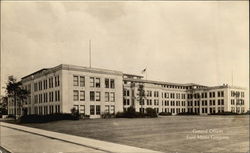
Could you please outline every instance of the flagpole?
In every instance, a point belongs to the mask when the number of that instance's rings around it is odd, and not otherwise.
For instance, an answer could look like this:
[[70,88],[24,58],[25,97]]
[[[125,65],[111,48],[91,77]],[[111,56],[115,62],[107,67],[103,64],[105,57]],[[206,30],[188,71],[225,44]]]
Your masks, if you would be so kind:
[[89,66],[91,69],[91,40],[89,40]]
[[146,67],[146,81],[147,79],[147,65]]

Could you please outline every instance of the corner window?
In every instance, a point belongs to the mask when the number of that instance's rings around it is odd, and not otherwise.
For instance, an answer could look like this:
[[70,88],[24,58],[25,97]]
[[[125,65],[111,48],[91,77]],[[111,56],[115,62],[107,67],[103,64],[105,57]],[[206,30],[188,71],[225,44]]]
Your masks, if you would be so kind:
[[110,79],[110,88],[113,88],[114,90],[115,86],[115,80],[114,79]]

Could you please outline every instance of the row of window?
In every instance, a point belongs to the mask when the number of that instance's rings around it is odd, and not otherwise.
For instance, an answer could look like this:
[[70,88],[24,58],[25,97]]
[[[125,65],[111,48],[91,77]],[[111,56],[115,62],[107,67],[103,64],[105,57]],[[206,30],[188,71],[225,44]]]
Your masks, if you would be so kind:
[[60,90],[56,90],[58,91],[52,91],[47,93],[37,94],[39,95],[34,95],[34,102],[35,104],[40,103],[52,102],[56,101],[54,102],[60,101]]
[[239,108],[241,107],[234,108],[236,107],[231,107],[231,112],[242,113],[244,113],[245,112],[244,107]]
[[44,115],[56,113],[60,113],[60,105],[49,105],[47,106],[35,106],[34,108],[34,112],[35,114]]
[[[210,99],[211,98],[212,98],[216,97],[216,92],[207,92],[203,93],[198,93],[192,94],[188,94],[188,99],[194,99],[192,98],[196,99],[203,98],[208,98],[208,94]],[[225,97],[224,96],[224,91],[218,91],[217,93],[217,97]]]
[[[200,101],[188,101],[188,106],[200,106]],[[218,100],[217,101],[217,105],[224,105],[224,99],[220,99]],[[206,100],[202,100],[201,102],[201,106],[207,106],[208,105],[208,101]],[[215,105],[214,106],[216,105],[216,101],[214,100],[209,100],[209,105],[211,106]]]
[[231,91],[231,97],[242,97],[243,99],[244,95],[244,92],[235,91]]
[[42,81],[36,82],[34,84],[34,89],[35,93],[37,91],[45,90],[49,88],[53,88],[54,86],[56,87],[60,86],[60,81],[59,76],[54,76],[56,77],[49,77],[48,80],[46,79]]
[[244,105],[244,100],[242,99],[237,99],[235,104],[235,100],[233,99],[231,99],[231,105],[236,105],[234,104],[239,105]]
[[[73,86],[76,86],[85,87],[85,76],[80,76],[74,75],[73,78]],[[100,88],[101,86],[101,78],[97,77],[91,77],[89,78],[90,80],[90,87]],[[104,80],[105,88],[113,88],[114,90],[115,86],[115,80],[113,79],[105,78]]]
[[[73,100],[76,101],[85,101],[85,91],[81,90],[73,90]],[[99,91],[90,91],[90,101],[101,101],[101,92]],[[115,102],[115,93],[113,92],[105,92],[105,102]]]

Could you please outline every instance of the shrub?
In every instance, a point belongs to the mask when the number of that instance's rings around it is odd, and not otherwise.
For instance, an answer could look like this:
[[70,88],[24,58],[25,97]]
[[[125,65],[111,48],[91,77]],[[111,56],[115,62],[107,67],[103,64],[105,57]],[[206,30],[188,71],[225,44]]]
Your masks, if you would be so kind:
[[176,115],[200,115],[198,113],[192,112],[181,112]]
[[160,112],[159,115],[162,116],[171,116],[173,114],[170,112]]
[[108,112],[106,112],[100,115],[102,116],[100,117],[105,118],[114,118],[115,115]]
[[80,119],[81,117],[80,112],[79,114],[79,110],[77,110],[74,106],[71,110],[71,115],[76,119]]
[[146,108],[146,114],[144,114],[148,117],[152,117],[151,118],[157,117],[157,113],[156,110],[155,110],[152,108]]
[[41,115],[30,115],[22,116],[19,118],[19,122],[22,123],[44,123],[53,121],[64,120],[78,120],[79,118],[75,116],[74,116],[71,114],[63,114],[59,113],[57,114]]
[[125,118],[124,113],[125,112],[117,112],[115,115],[116,118]]
[[239,115],[239,114],[234,112],[230,112],[224,111],[226,112],[219,112],[211,114],[209,115]]
[[138,118],[153,117],[157,117],[157,114],[155,110],[151,108],[147,108],[146,111],[146,113],[138,112],[137,113],[133,107],[130,107],[126,110],[128,111],[120,112],[116,113],[115,117],[118,118]]
[[10,114],[6,117],[9,118],[17,119],[16,118],[16,116],[12,114]]

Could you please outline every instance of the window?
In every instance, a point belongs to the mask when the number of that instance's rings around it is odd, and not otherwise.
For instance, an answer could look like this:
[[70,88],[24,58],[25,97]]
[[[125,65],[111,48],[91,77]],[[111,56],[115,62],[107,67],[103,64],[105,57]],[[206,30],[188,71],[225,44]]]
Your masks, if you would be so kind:
[[49,78],[51,79],[50,86],[50,88],[53,88],[53,77]]
[[84,87],[85,85],[85,77],[84,76],[80,76],[80,87]]
[[109,112],[109,105],[105,105],[105,112]]
[[94,87],[94,77],[90,77],[90,87]]
[[109,88],[109,79],[105,78],[105,88]]
[[224,105],[224,99],[221,99],[221,105]]
[[77,110],[75,111],[79,111],[79,106],[77,105],[72,106]]
[[114,90],[115,86],[115,80],[114,79],[110,79],[110,88],[113,88]]
[[80,101],[84,101],[85,99],[85,91],[80,91]]
[[47,89],[47,80],[44,80],[43,85],[44,85],[44,89]]
[[96,88],[100,88],[100,78],[96,78],[95,82],[96,80],[95,84],[96,82]]
[[101,99],[101,93],[100,92],[96,92],[96,96],[95,94],[96,98],[96,101],[100,101]]
[[84,105],[80,105],[79,113],[82,114],[86,113],[85,112],[85,106]]
[[105,102],[109,102],[109,92],[105,92]]
[[74,101],[78,101],[79,99],[79,94],[78,90],[74,90],[73,93],[73,99]]
[[55,101],[57,101],[57,91],[55,91]]
[[110,110],[111,115],[112,114],[115,113],[115,109],[114,105],[111,105]]
[[96,115],[100,115],[100,105],[96,105]]
[[94,115],[95,113],[95,106],[94,105],[90,105],[90,115]]
[[34,91],[37,91],[37,83],[34,83]]
[[90,91],[90,101],[95,101],[95,92],[94,91]]
[[73,86],[78,86],[79,85],[78,76],[73,76]]
[[54,100],[54,96],[52,91],[51,93],[51,102],[55,101]]
[[[60,86],[60,80],[58,75],[57,78],[57,86]],[[59,112],[60,110],[60,105],[58,108]]]
[[60,101],[60,91],[58,90],[57,92],[59,93],[57,94],[58,96],[57,100]]
[[217,93],[218,97],[222,96],[220,95],[221,93],[219,90]]
[[112,92],[110,94],[110,100],[111,102],[115,102],[115,94],[116,93]]

